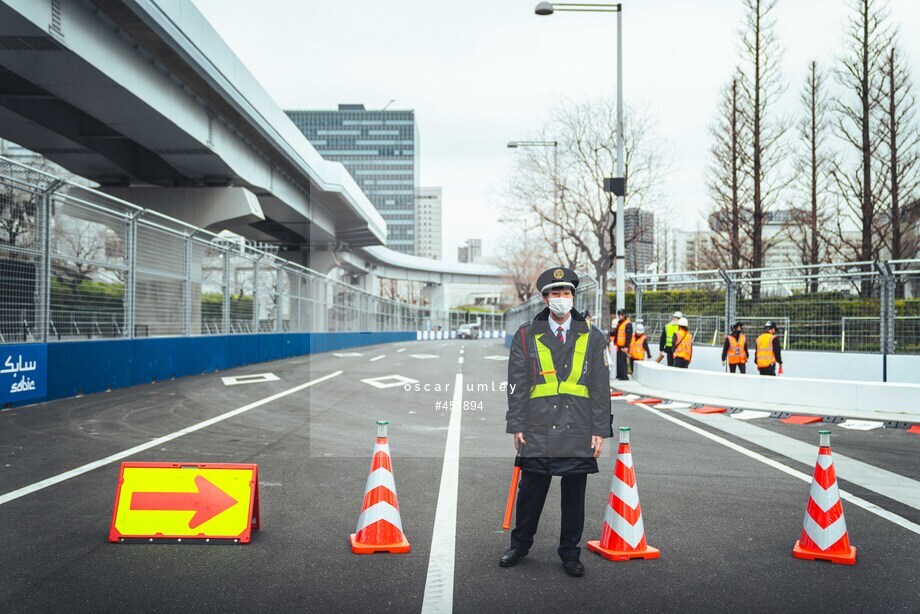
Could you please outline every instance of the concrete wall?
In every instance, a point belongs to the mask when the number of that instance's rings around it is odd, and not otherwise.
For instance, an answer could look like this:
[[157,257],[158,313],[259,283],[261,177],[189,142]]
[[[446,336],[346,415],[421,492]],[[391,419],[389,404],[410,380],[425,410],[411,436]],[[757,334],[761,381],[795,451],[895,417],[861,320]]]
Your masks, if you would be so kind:
[[256,363],[315,353],[376,344],[416,340],[416,331],[406,332],[359,332],[277,333],[149,338],[63,342],[47,344],[47,395],[21,404],[27,405],[51,400],[226,369]]
[[650,360],[638,364],[635,371],[635,380],[641,384],[660,390],[680,391],[685,394],[696,394],[702,397],[714,396],[745,401],[763,402],[839,410],[901,412],[920,416],[920,385],[865,382],[848,379],[833,380],[784,376],[778,377],[766,377],[754,374],[742,375],[696,369],[678,369],[657,364]]
[[[875,382],[882,382],[882,356],[878,354],[802,351],[783,351],[784,375],[791,377],[852,380]],[[897,383],[920,384],[920,356],[904,355],[890,355],[888,359],[888,382]],[[690,370],[698,370],[724,372],[721,362],[721,347],[695,346]],[[757,372],[752,359],[748,364],[749,371]]]

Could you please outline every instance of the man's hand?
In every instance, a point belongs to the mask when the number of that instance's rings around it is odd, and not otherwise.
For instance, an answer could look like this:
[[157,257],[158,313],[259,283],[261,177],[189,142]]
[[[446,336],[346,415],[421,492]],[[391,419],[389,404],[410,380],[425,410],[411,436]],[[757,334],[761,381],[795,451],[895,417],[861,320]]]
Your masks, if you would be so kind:
[[726,361],[723,360],[721,363],[723,367],[726,366]]
[[519,432],[514,434],[514,446],[516,451],[520,449],[519,446],[522,445],[526,445],[526,441],[525,441],[523,436],[523,432]]
[[592,436],[592,440],[591,447],[594,451],[593,456],[595,459],[599,457],[603,449],[604,441],[602,437],[598,436]]

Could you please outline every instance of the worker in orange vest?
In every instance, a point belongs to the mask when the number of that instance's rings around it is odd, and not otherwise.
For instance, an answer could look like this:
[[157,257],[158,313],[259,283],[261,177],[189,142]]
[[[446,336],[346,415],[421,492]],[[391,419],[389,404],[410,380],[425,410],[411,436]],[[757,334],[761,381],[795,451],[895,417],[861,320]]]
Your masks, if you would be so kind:
[[756,343],[755,363],[761,375],[776,376],[776,365],[780,364],[780,370],[782,370],[782,365],[781,346],[779,338],[776,334],[776,327],[774,323],[768,321],[764,327],[765,331],[757,338]]
[[633,335],[633,327],[623,308],[617,311],[618,320],[615,326],[615,337],[614,341],[616,348],[616,380],[628,380],[628,367],[629,345]]
[[737,371],[745,375],[746,371],[746,363],[749,358],[749,351],[746,337],[743,333],[743,324],[740,322],[735,322],[731,327],[731,333],[727,335],[724,343],[721,357],[723,368],[727,360],[731,374]]
[[645,328],[643,324],[637,323],[635,327],[635,332],[629,345],[630,369],[634,373],[634,366],[636,361],[641,361],[649,358],[651,353],[648,342],[648,338],[645,332]]
[[674,352],[674,366],[680,368],[688,368],[692,358],[692,345],[693,339],[692,334],[688,331],[689,325],[686,317],[678,319],[678,330],[674,335],[672,345]]

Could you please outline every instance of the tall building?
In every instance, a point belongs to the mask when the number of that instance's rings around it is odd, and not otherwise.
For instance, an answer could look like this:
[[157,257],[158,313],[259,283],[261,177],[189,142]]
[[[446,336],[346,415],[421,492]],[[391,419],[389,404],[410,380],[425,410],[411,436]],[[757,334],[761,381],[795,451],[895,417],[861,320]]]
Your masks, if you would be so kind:
[[482,257],[482,243],[481,239],[467,239],[464,246],[458,247],[458,262],[463,263],[476,263],[481,261]]
[[438,187],[419,187],[415,196],[415,255],[439,260],[443,258],[442,241],[442,189]]
[[624,212],[624,235],[626,243],[626,271],[631,272],[645,273],[653,263],[655,258],[654,243],[654,213],[634,208],[627,208]]
[[325,159],[343,163],[387,223],[388,230],[387,247],[403,253],[413,254],[416,248],[415,189],[419,182],[418,147],[418,133],[413,110],[368,110],[361,104],[340,104],[337,110],[291,110],[286,112],[297,127]]

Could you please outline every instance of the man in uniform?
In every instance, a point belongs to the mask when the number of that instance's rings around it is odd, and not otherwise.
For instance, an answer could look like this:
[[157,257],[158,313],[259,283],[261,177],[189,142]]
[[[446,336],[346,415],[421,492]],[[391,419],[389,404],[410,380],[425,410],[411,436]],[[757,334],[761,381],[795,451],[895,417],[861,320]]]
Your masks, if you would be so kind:
[[782,368],[782,350],[780,340],[776,333],[776,327],[774,323],[768,321],[764,327],[764,332],[756,339],[755,363],[761,375],[772,376],[776,376],[776,365],[780,364],[780,371]]
[[679,319],[685,317],[679,310],[672,315],[670,322],[663,327],[659,345],[659,356],[656,362],[660,363],[663,357],[667,356],[667,366],[674,366],[673,349],[672,343],[674,335],[678,330],[678,323]]
[[521,475],[517,500],[516,526],[511,534],[510,547],[499,560],[502,568],[518,564],[532,546],[545,499],[553,476],[561,476],[561,527],[558,551],[565,573],[576,577],[584,574],[579,545],[584,527],[586,474],[599,472],[596,459],[603,449],[604,438],[612,436],[609,389],[609,366],[606,356],[607,336],[597,328],[589,325],[573,306],[574,292],[580,282],[575,272],[562,266],[543,272],[536,281],[546,307],[530,322],[523,324],[513,336],[508,367],[508,406],[506,432],[513,434],[515,448],[520,455]]
[[731,329],[731,333],[727,335],[723,346],[721,359],[723,368],[727,361],[731,373],[738,371],[742,374],[746,374],[746,366],[749,356],[749,350],[746,336],[743,333],[743,325],[740,321],[732,324]]
[[616,365],[616,380],[628,380],[628,368],[629,346],[633,336],[633,327],[623,308],[617,311],[618,320],[615,327]]
[[673,338],[672,343],[674,362],[672,366],[687,369],[692,359],[693,337],[689,330],[689,324],[687,318],[683,317],[678,320],[678,329]]

